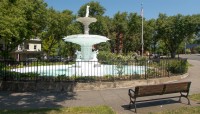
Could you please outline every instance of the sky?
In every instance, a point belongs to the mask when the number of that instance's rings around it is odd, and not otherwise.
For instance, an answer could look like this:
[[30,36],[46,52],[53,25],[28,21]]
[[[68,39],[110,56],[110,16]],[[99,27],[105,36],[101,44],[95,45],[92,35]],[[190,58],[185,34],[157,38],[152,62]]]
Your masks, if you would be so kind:
[[[104,15],[106,15],[112,17],[119,11],[120,12],[136,13],[141,14],[141,4],[143,4],[143,14],[145,19],[150,19],[154,18],[154,19],[158,18],[159,13],[164,13],[168,15],[169,16],[177,15],[178,14],[187,15],[200,14],[200,0],[94,0],[92,1],[97,1],[99,2],[101,6],[103,6],[106,10]],[[77,13],[81,6],[86,4],[90,2],[92,0],[44,0],[48,5],[48,7],[52,7],[57,10],[60,11],[67,9],[73,11],[73,14],[77,14]]]

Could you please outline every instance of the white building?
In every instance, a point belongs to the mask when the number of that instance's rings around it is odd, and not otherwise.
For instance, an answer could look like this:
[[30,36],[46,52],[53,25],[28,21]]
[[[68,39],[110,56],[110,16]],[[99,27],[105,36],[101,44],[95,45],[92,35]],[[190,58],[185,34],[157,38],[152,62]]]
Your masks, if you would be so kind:
[[31,39],[22,43],[21,45],[18,45],[18,47],[16,47],[14,51],[11,53],[13,58],[14,58],[18,61],[23,61],[27,59],[28,58],[40,58],[42,56],[41,45],[42,41],[38,38],[34,39]]

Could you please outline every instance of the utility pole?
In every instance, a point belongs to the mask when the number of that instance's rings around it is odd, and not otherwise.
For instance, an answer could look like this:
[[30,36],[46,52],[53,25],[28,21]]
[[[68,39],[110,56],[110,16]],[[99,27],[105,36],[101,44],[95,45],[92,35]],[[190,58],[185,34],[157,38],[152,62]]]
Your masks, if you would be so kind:
[[141,39],[142,51],[141,56],[143,57],[144,46],[143,48],[144,44],[143,37],[143,4],[141,4],[141,11],[142,23],[142,30]]

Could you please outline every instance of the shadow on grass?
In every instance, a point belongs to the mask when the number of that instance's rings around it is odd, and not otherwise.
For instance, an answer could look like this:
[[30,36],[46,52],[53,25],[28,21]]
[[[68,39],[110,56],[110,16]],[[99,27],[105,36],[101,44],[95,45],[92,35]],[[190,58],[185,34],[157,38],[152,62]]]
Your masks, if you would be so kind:
[[[137,110],[141,110],[142,108],[147,107],[160,106],[169,104],[180,103],[179,101],[171,99],[168,99],[164,100],[158,100],[154,101],[142,102],[136,103]],[[129,104],[127,105],[123,105],[121,106],[125,109],[123,110],[129,110],[133,112],[135,112],[135,109],[133,103],[129,109]]]
[[13,108],[13,110],[9,110],[5,109],[4,110],[0,110],[0,114],[38,114],[36,113],[43,114],[48,114],[49,112],[53,113],[51,114],[62,113],[62,110],[58,108],[45,108],[41,109],[18,109],[14,110]]
[[74,100],[76,95],[76,93],[70,92],[22,92],[18,93],[6,92],[0,92],[0,109],[32,109],[51,108],[55,108],[62,107],[62,103],[67,100]]

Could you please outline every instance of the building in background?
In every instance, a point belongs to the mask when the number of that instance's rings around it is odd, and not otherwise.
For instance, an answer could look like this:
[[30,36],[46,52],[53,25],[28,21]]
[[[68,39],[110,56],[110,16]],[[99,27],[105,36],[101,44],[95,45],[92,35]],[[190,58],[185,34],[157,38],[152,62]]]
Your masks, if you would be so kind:
[[30,58],[40,58],[42,56],[42,52],[41,48],[42,42],[39,38],[34,38],[36,39],[31,39],[24,42],[16,47],[15,50],[14,49],[11,53],[11,56],[17,61],[24,61]]

